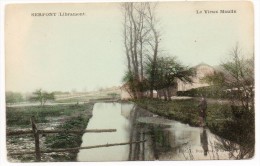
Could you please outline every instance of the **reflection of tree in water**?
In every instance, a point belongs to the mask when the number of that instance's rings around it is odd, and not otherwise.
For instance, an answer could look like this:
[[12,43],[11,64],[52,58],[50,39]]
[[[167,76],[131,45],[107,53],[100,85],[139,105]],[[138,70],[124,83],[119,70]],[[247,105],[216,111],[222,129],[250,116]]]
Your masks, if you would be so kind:
[[[143,109],[134,107],[130,114],[130,122],[132,125],[130,132],[130,141],[141,141],[145,139],[149,139],[150,143],[150,147],[152,151],[153,157],[155,160],[159,159],[159,152],[166,152],[166,151],[171,149],[170,144],[169,131],[165,130],[164,129],[164,125],[149,124],[145,123],[141,123],[137,121],[138,117],[151,117],[154,115],[153,114],[144,110]],[[129,160],[145,160],[145,148],[142,143],[136,143],[138,144],[134,144],[130,145],[129,150]],[[148,144],[148,142],[145,143]]]
[[228,140],[218,137],[215,138],[220,142],[216,143],[215,148],[220,151],[225,151],[229,153],[229,158],[232,159],[245,159],[250,158],[254,156],[254,142],[248,142],[248,144],[247,146],[243,146],[232,142]]
[[200,139],[202,147],[204,152],[204,156],[207,156],[208,152],[208,139],[206,129],[204,128],[202,133],[200,135]]
[[[144,130],[143,132],[144,125],[140,123],[138,123],[137,118],[141,116],[144,113],[138,109],[136,109],[136,105],[132,110],[130,114],[130,122],[132,125],[130,132],[130,142],[135,141],[140,141],[145,139],[143,134]],[[142,146],[142,143],[137,143],[135,144],[130,144],[129,151],[129,157],[128,157],[130,161],[133,160],[143,160],[145,159],[144,154],[144,146]]]
[[171,149],[170,142],[170,134],[168,130],[163,130],[165,129],[163,128],[168,126],[160,125],[151,125],[150,128],[150,133],[153,144],[152,143],[153,147],[154,155],[155,159],[159,159],[159,152],[166,152],[170,150]]
[[[220,143],[218,143],[217,148],[223,151],[225,151],[229,152],[229,158],[236,159],[243,159],[250,158],[254,156],[255,136],[255,130],[254,126],[255,119],[254,112],[252,109],[251,111],[245,110],[241,107],[233,106],[232,109],[232,119],[231,121],[227,121],[224,123],[224,127],[216,129],[215,130],[214,132],[224,138],[221,138],[217,137]],[[225,138],[227,139],[222,139]]]
[[[175,138],[167,128],[168,126],[164,124],[156,123],[145,122],[136,120],[140,117],[153,117],[153,114],[143,109],[134,107],[130,113],[129,118],[131,124],[130,135],[130,141],[141,141],[145,139],[147,140],[145,149],[142,143],[130,145],[129,150],[129,160],[149,160],[153,159],[157,160],[163,156],[168,155],[174,155],[178,156],[178,153],[187,160],[191,160],[196,159],[196,155],[192,154],[194,151],[194,147],[191,145],[184,142],[176,142]],[[204,154],[207,158],[214,159],[219,159],[225,157],[225,156],[231,159],[242,159],[249,158],[253,157],[254,153],[254,140],[252,137],[251,132],[245,137],[236,138],[241,142],[239,144],[232,140],[232,141],[215,136],[217,139],[212,139],[210,132],[205,129],[204,128],[200,134],[200,141]],[[226,128],[219,129],[218,134],[227,133],[231,136],[237,136],[238,128],[234,126],[237,125],[238,121],[233,121],[226,124]],[[246,125],[239,124],[240,130],[245,130],[240,132],[251,131],[252,127],[246,129]],[[145,138],[141,133],[145,132]],[[166,158],[171,158],[174,156],[168,156]],[[144,152],[147,152],[146,156],[145,156]],[[245,136],[244,133],[240,135]],[[240,123],[242,121],[240,118]]]

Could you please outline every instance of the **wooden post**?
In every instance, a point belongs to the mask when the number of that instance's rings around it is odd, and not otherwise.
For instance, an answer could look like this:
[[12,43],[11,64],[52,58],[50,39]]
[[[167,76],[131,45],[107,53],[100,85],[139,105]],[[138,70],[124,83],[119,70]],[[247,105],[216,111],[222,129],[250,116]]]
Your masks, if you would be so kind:
[[[142,159],[145,160],[145,141],[142,143]],[[145,140],[145,136],[145,132],[142,132],[142,140]]]
[[31,118],[32,129],[35,141],[35,154],[36,160],[37,162],[41,161],[41,156],[39,142],[39,134],[37,130],[37,127],[35,123],[35,118],[33,115]]

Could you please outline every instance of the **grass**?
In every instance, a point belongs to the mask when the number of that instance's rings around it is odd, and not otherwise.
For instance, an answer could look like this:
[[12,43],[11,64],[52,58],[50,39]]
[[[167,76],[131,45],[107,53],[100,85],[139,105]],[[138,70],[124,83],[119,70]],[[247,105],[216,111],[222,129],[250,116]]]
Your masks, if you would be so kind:
[[[172,119],[180,121],[184,123],[190,124],[192,126],[199,126],[199,114],[198,101],[197,101],[193,99],[183,100],[169,101],[165,101],[153,99],[154,100],[147,99],[143,99],[141,100],[136,100],[135,103],[143,108],[147,109],[150,111],[162,116]],[[210,104],[208,104],[207,115],[207,122],[210,123],[213,121],[216,122],[215,119],[219,119],[223,120],[227,118],[231,118],[233,116],[232,115],[229,109],[228,105]]]
[[30,120],[31,116],[35,116],[37,124],[38,123],[44,123],[48,122],[47,118],[50,117],[69,116],[75,114],[76,112],[80,112],[84,111],[90,107],[92,106],[88,105],[78,105],[74,104],[76,105],[64,105],[46,106],[42,107],[40,106],[36,106],[16,107],[7,107],[6,110],[6,115],[7,125],[8,127],[15,126],[27,126],[31,124]]
[[[69,148],[80,147],[80,146],[82,142],[82,137],[83,133],[81,134],[69,134],[65,132],[63,133],[48,135],[46,137],[46,142],[45,142],[48,148],[53,148],[51,149],[60,148]],[[86,127],[88,123],[90,117],[85,114],[81,114],[76,117],[73,117],[65,122],[65,123],[57,127],[58,129],[67,130],[81,130],[86,129]],[[58,160],[59,161],[76,161],[77,154],[78,150],[77,152],[73,152],[66,156],[67,155],[53,155],[52,157]]]
[[[90,104],[77,105],[79,104],[71,105],[64,105],[46,106],[42,107],[38,106],[18,107],[7,107],[6,112],[7,127],[30,127],[30,120],[31,116],[35,116],[36,120],[36,123],[49,123],[48,119],[52,117],[60,117],[64,116],[64,122],[60,125],[54,129],[71,130],[82,130],[86,129],[86,127],[91,116],[90,112],[91,112],[95,103],[88,103]],[[46,139],[45,144],[47,148],[66,148],[79,147],[82,142],[81,138],[82,138],[83,133],[77,134],[67,134],[65,131],[64,133],[54,134],[47,134],[43,135]],[[76,161],[77,152],[69,152],[67,153],[57,153],[51,154],[52,158],[56,161]],[[28,156],[24,156],[16,157],[24,161],[29,161],[35,158],[30,156]],[[12,143],[17,143],[17,139],[13,139]]]

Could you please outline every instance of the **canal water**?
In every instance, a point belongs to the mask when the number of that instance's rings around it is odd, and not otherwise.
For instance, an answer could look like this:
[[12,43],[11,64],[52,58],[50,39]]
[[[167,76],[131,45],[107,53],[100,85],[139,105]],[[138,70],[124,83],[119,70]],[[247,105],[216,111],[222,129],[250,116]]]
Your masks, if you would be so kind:
[[197,160],[230,159],[239,151],[233,151],[229,146],[234,148],[234,144],[211,133],[208,129],[199,127],[193,127],[173,120],[169,120],[152,113],[148,111],[137,107],[133,104],[125,103],[95,103],[93,110],[93,115],[88,124],[87,129],[116,129],[116,132],[106,133],[85,133],[82,138],[83,141],[81,147],[105,144],[119,143],[146,140],[145,144],[140,143],[136,144],[128,145],[107,147],[90,149],[80,150],[77,157],[77,161],[117,161],[140,160]]

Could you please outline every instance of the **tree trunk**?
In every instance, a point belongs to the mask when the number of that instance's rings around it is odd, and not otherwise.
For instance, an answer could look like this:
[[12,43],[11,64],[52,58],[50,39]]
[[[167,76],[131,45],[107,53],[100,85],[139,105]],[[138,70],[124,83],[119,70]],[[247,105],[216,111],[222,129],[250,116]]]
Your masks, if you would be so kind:
[[165,89],[161,90],[163,91],[164,99],[166,102],[167,100],[167,95]]
[[150,98],[153,99],[153,89],[150,89]]
[[168,101],[171,101],[171,92],[169,87],[166,88],[167,92]]

